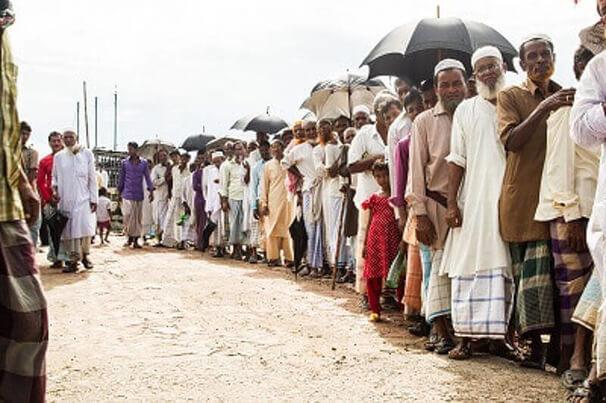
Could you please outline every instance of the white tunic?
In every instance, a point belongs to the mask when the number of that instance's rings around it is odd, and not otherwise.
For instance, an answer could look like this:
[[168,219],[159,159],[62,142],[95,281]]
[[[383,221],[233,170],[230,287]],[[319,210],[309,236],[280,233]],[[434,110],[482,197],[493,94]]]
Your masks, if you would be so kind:
[[70,218],[62,234],[62,240],[76,239],[94,236],[96,227],[96,216],[91,210],[90,203],[98,203],[98,189],[94,163],[94,157],[91,151],[84,149],[74,155],[67,148],[55,154],[52,175],[52,186],[57,187],[60,199],[58,209]]
[[216,219],[221,210],[220,183],[217,182],[220,180],[220,173],[218,168],[214,165],[209,165],[206,169],[203,176],[203,186],[206,203],[205,208],[206,212],[213,216],[214,216],[213,221]]
[[496,269],[504,269],[510,272],[511,260],[508,246],[500,236],[498,206],[506,163],[505,151],[499,139],[497,128],[496,106],[478,96],[462,103],[457,109],[453,118],[450,153],[446,159],[449,163],[453,163],[465,169],[458,200],[462,218],[462,227],[450,230],[447,238],[440,273],[448,273],[450,277],[468,276],[484,271]]

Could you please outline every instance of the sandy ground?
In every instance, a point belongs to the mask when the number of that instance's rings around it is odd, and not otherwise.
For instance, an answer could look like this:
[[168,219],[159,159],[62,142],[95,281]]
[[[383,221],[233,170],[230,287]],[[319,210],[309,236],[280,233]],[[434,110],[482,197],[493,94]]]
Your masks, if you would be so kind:
[[410,336],[404,329],[399,314],[390,315],[388,323],[373,325],[358,307],[355,294],[344,287],[331,292],[328,281],[295,280],[292,275],[283,270],[237,264],[228,260],[214,260],[199,253],[146,248],[138,251],[120,249],[121,239],[114,238],[111,248],[95,246],[91,259],[97,264],[92,273],[68,275],[49,268],[42,254],[38,255],[49,304],[51,338],[47,361],[49,401],[185,400],[202,401],[384,401],[407,400],[442,401],[562,401],[566,394],[555,375],[522,369],[506,360],[480,355],[469,362],[456,362],[422,351],[422,340]]

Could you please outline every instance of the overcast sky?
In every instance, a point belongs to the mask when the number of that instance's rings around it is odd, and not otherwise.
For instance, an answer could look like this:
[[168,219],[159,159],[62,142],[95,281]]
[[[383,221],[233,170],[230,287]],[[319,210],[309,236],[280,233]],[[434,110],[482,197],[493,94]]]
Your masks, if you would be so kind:
[[[113,89],[117,84],[119,96],[119,149],[131,140],[140,141],[158,136],[179,144],[189,135],[202,132],[202,126],[209,134],[224,135],[235,120],[244,115],[263,113],[268,105],[272,112],[290,121],[300,116],[298,108],[316,82],[355,69],[381,38],[397,26],[422,18],[435,16],[437,0],[332,1],[234,0],[230,1],[164,0],[23,0],[14,2],[18,22],[9,30],[14,53],[19,69],[19,116],[34,128],[34,143],[45,155],[48,132],[76,126],[76,102],[82,99],[82,81],[87,80],[89,95],[89,126],[93,143],[93,97],[99,96],[99,146],[111,147],[113,132]],[[553,36],[557,57],[556,80],[567,86],[574,83],[571,67],[580,29],[597,21],[594,0],[583,0],[576,7],[572,0],[444,0],[440,2],[442,16],[459,16],[489,24],[503,34],[517,47],[521,38],[530,33],[541,31]]]

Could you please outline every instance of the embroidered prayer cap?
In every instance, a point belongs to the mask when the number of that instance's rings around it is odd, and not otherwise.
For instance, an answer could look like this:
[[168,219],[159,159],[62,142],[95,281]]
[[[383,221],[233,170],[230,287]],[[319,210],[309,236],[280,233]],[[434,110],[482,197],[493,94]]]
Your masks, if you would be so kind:
[[548,35],[543,33],[536,33],[528,35],[527,36],[523,38],[520,46],[522,47],[529,42],[537,40],[541,40],[547,42],[551,45],[553,46],[553,42],[552,38]]
[[224,156],[223,152],[221,151],[215,151],[217,152],[213,152],[211,156],[213,160],[217,158],[223,158]]
[[353,108],[352,115],[355,115],[359,113],[363,113],[369,116],[370,116],[370,112],[369,108],[365,105],[358,105]]
[[455,59],[448,58],[441,61],[435,66],[434,73],[434,77],[437,77],[438,74],[443,71],[448,70],[454,69],[458,69],[465,73],[466,73],[466,70],[462,62],[459,61]]
[[488,57],[492,57],[498,59],[502,64],[503,58],[500,50],[493,46],[485,46],[476,50],[473,54],[471,60],[471,65],[475,70],[475,64],[481,59]]

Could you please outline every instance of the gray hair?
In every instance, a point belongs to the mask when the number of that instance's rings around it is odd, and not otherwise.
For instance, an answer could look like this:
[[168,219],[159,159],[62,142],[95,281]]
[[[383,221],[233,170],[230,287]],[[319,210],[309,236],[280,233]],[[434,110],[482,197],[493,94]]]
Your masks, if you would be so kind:
[[377,94],[374,100],[373,105],[373,109],[375,112],[380,112],[382,105],[390,101],[394,100],[398,100],[398,96],[393,93],[387,90],[384,90]]

